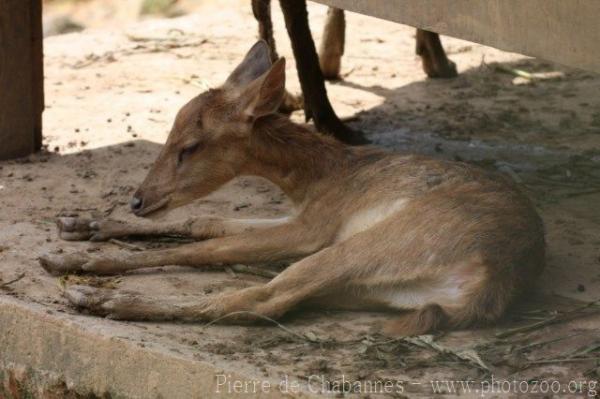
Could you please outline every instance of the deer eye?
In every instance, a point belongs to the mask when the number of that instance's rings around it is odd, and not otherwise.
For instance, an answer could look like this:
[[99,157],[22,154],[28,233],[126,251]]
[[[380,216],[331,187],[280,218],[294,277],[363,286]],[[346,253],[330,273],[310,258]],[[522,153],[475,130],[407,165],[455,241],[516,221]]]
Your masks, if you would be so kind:
[[201,143],[197,142],[192,144],[185,147],[179,152],[178,157],[178,166],[186,159],[199,149]]

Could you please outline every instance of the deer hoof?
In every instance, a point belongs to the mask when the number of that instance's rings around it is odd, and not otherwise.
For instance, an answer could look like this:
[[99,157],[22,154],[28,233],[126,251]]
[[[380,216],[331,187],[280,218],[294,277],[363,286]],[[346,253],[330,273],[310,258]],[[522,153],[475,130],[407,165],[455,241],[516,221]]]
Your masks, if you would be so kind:
[[93,287],[82,285],[71,285],[64,291],[64,295],[71,304],[79,308],[86,308],[96,314],[101,314],[104,310],[103,306],[110,298],[110,292],[104,289],[93,288]]
[[113,237],[121,235],[124,228],[124,223],[119,221],[111,220],[99,220],[70,217],[62,217],[57,219],[57,224],[60,238],[70,241],[79,241],[83,240],[98,241],[105,241]]
[[136,305],[136,295],[134,294],[107,289],[103,289],[82,285],[74,285],[69,287],[65,290],[64,295],[71,304],[80,309],[85,309],[92,314],[113,319],[132,319],[136,318],[132,312],[139,308]]
[[49,273],[53,275],[61,275],[80,272],[82,271],[82,266],[89,261],[89,257],[82,253],[73,253],[75,254],[58,256],[54,255],[44,255],[39,258],[40,265]]
[[57,225],[59,233],[59,237],[64,240],[73,241],[79,241],[86,240],[90,239],[92,233],[89,226],[91,221],[87,219],[72,217],[61,217],[57,219]]
[[448,62],[436,63],[428,67],[424,65],[424,69],[429,78],[438,79],[448,79],[457,77],[458,75],[456,64],[450,60],[446,60]]
[[91,231],[90,241],[106,241],[114,237],[120,237],[128,235],[129,231],[126,223],[122,221],[109,219],[103,220],[94,220],[89,223],[89,227]]

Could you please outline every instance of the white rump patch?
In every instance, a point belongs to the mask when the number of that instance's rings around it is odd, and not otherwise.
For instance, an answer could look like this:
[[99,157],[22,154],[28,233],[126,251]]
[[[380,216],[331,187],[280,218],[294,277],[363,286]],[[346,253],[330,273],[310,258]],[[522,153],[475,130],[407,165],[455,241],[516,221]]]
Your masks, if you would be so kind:
[[399,309],[413,309],[420,308],[428,304],[435,303],[448,306],[457,305],[461,303],[464,295],[462,283],[452,278],[448,278],[440,281],[427,283],[412,283],[414,284],[383,290],[375,294],[378,300],[386,303],[390,308]]
[[391,308],[398,309],[413,309],[420,308],[425,305],[434,303],[444,306],[463,306],[466,299],[466,295],[474,289],[483,283],[485,276],[485,269],[482,267],[472,271],[467,270],[471,267],[466,261],[465,263],[449,266],[446,271],[436,278],[432,280],[411,281],[401,282],[397,285],[393,287],[378,288],[370,292],[369,297],[382,303]]
[[385,203],[379,204],[374,207],[360,211],[353,215],[343,224],[338,233],[335,241],[337,242],[342,241],[358,233],[366,230],[378,223],[386,219],[393,214],[404,208],[409,199],[403,198],[390,203]]

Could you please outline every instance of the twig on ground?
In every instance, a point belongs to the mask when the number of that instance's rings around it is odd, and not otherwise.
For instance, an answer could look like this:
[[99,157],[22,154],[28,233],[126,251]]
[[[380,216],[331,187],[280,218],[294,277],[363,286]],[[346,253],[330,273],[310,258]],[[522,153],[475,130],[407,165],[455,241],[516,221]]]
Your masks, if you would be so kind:
[[22,273],[13,279],[4,283],[0,284],[0,288],[5,288],[14,283],[17,282],[22,279],[25,275],[25,273]]
[[114,238],[110,238],[112,239],[109,239],[109,242],[122,248],[123,248],[134,251],[144,251],[144,248],[136,245],[134,244],[128,243]]
[[236,264],[231,266],[230,265],[230,269],[235,272],[255,275],[267,278],[272,278],[277,277],[278,273],[273,271],[252,266],[245,265],[241,264]]
[[251,315],[264,320],[272,323],[279,328],[288,333],[302,340],[307,341],[313,343],[322,343],[317,337],[310,337],[297,333],[275,320],[267,316],[262,315],[254,312],[248,311],[235,311],[237,312],[232,312],[211,321],[204,325],[204,329],[214,324],[233,316],[242,315]]
[[405,337],[404,341],[420,347],[431,349],[440,354],[446,356],[448,356],[456,360],[467,363],[487,373],[491,373],[490,369],[483,361],[477,352],[471,349],[463,350],[455,350],[451,348],[444,347],[433,341],[433,337],[430,335],[421,335],[423,336],[409,337]]
[[532,365],[539,364],[560,363],[571,362],[592,361],[596,361],[600,360],[600,357],[582,357],[578,358],[566,358],[548,359],[544,359],[531,361],[527,364]]
[[165,236],[153,238],[152,242],[161,243],[179,243],[181,244],[197,242],[193,239],[181,236],[169,235],[170,236]]
[[115,201],[107,208],[103,211],[103,215],[106,219],[107,218],[111,215],[114,210],[119,204],[117,201]]
[[136,42],[161,42],[172,41],[175,40],[171,37],[152,37],[138,36],[131,34],[126,34],[127,38],[131,41]]
[[542,364],[563,363],[568,362],[593,361],[597,361],[600,360],[600,357],[593,357],[585,356],[600,349],[600,344],[596,342],[590,345],[572,353],[567,353],[560,357],[545,359],[532,360],[527,362],[526,366],[521,369],[529,368],[533,365]]
[[127,56],[142,53],[168,52],[169,50],[183,48],[198,47],[210,41],[205,38],[195,38],[184,40],[177,38],[143,37],[128,35],[129,40],[136,44],[134,47],[122,48],[112,51],[108,51],[102,54],[89,53],[84,59],[80,60],[69,66],[74,69],[80,69],[85,68],[99,62],[111,63],[117,61],[117,56]]
[[345,72],[340,75],[342,77],[340,78],[345,78],[349,76],[354,72],[356,68],[354,67],[351,68]]
[[583,348],[572,355],[571,357],[575,357],[590,354],[588,353],[594,352],[600,349],[600,344],[596,342],[584,348]]
[[571,198],[579,196],[595,194],[600,193],[600,188],[596,189],[590,190],[570,193],[564,195],[564,197],[569,198]]
[[548,325],[553,324],[559,319],[558,316],[553,316],[549,318],[535,323],[506,330],[496,334],[496,338],[505,338],[515,334],[532,331],[536,329],[541,328]]
[[[600,299],[587,303],[574,309],[557,314],[551,317],[535,323],[506,330],[496,334],[496,338],[505,338],[512,335],[520,333],[532,331],[546,326],[572,320],[585,315],[589,315],[591,313],[578,313],[600,303]],[[595,310],[600,312],[600,309]]]
[[577,336],[583,334],[581,333],[577,333],[573,334],[557,338],[546,340],[530,343],[513,349],[513,352],[519,352],[524,350],[533,348],[535,347],[544,345],[557,342]]
[[235,279],[239,278],[238,277],[232,268],[232,267],[229,266],[225,266],[224,269],[229,276]]
[[501,64],[495,64],[495,69],[501,72],[507,73],[512,75],[530,80],[534,79],[534,76],[530,73],[520,69],[507,67]]

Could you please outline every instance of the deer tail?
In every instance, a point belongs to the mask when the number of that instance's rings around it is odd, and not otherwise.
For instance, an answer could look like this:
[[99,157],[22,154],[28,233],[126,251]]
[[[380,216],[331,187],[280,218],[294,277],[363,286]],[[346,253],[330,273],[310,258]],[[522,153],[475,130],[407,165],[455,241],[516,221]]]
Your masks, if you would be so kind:
[[384,331],[387,335],[394,336],[403,336],[420,335],[435,331],[444,329],[449,327],[449,318],[440,305],[434,304],[428,304],[421,308],[409,311],[404,314],[399,318],[388,322],[384,327]]

